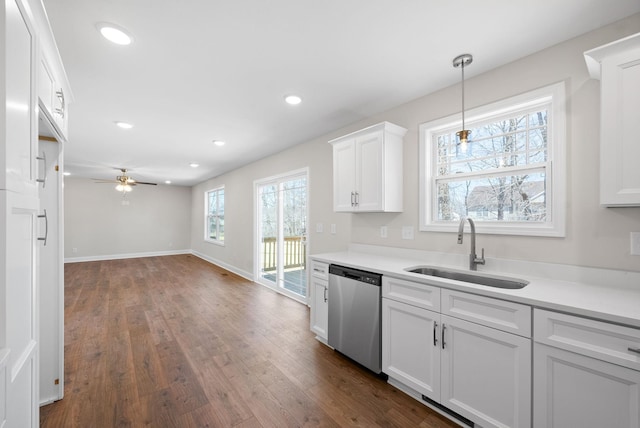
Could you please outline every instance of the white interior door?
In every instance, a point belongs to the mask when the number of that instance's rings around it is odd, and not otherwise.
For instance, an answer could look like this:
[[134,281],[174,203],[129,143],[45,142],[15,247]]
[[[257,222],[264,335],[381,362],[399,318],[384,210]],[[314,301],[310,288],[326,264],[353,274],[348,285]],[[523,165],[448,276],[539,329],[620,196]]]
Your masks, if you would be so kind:
[[307,171],[303,170],[261,180],[256,183],[257,232],[256,247],[256,277],[259,282],[295,299],[306,302],[308,294],[306,267],[307,241]]

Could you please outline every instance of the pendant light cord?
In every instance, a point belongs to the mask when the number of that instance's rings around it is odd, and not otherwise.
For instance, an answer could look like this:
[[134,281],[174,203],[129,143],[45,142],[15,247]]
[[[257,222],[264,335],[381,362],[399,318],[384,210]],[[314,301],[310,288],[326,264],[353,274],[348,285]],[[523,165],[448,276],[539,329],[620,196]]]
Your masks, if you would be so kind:
[[464,59],[461,63],[462,81],[462,86],[461,84],[462,90],[462,128],[464,131],[465,127],[465,99],[464,80],[465,82],[464,71],[465,66]]

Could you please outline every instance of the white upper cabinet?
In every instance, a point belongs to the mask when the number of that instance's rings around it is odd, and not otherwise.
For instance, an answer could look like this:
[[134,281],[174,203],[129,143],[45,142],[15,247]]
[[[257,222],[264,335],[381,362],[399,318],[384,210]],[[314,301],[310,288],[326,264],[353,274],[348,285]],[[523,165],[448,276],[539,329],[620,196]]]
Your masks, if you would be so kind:
[[387,122],[384,122],[330,141],[333,147],[333,172],[334,212],[401,212],[403,208],[403,138],[406,133],[406,129]]
[[67,80],[62,67],[57,60],[57,54],[48,51],[43,43],[40,53],[40,58],[38,70],[38,99],[39,103],[41,120],[46,120],[48,128],[52,130],[55,138],[60,141],[67,141],[67,119],[68,95],[69,93]]
[[584,53],[591,78],[601,79],[601,92],[600,171],[600,201],[602,205],[611,207],[620,206],[640,206],[640,168],[636,165],[640,155],[640,148],[637,137],[637,126],[640,120],[640,33],[628,37],[588,51]]
[[3,172],[0,176],[0,189],[5,189],[20,193],[30,192],[33,196],[37,193],[36,182],[36,159],[33,155],[36,151],[35,99],[33,95],[35,85],[32,60],[36,49],[35,31],[32,25],[30,15],[27,8],[22,1],[7,1],[6,6],[6,36],[7,44],[4,56],[6,102],[5,143],[0,150],[0,156]]

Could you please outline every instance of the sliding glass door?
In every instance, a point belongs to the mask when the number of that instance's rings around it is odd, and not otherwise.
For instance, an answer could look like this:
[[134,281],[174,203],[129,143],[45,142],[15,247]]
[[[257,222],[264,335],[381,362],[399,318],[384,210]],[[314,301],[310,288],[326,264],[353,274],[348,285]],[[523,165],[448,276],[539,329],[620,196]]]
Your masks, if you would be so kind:
[[300,301],[306,301],[307,296],[306,263],[307,233],[307,171],[303,170],[261,180],[256,182],[257,232],[256,276],[259,282]]

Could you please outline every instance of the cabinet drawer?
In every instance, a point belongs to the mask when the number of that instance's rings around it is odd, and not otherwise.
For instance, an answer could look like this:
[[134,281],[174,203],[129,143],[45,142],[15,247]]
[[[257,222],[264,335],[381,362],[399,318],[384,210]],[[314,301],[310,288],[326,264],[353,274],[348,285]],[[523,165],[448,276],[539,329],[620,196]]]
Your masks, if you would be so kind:
[[[600,321],[538,309],[534,313],[534,338],[536,342],[578,353],[640,371],[640,329],[631,328]],[[630,349],[638,350],[636,353]]]
[[325,279],[328,279],[328,275],[329,265],[328,263],[312,260],[311,263],[311,272],[314,277]]
[[405,303],[418,307],[427,309],[439,312],[440,308],[440,288],[431,286],[425,284],[383,276],[382,287],[382,296],[386,298]]
[[504,331],[526,337],[531,337],[531,307],[520,304],[446,289],[442,289],[442,307],[441,312],[452,317],[459,318]]

